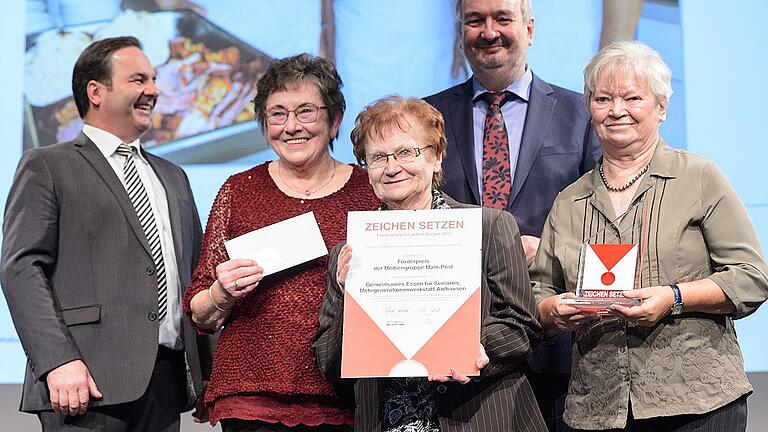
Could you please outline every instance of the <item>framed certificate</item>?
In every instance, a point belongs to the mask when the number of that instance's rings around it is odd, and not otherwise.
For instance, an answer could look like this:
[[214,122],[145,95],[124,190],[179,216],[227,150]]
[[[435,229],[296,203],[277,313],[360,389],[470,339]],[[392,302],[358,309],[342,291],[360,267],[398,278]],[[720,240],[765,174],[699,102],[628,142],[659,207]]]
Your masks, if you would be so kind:
[[464,375],[479,375],[476,362],[479,357],[482,211],[478,208],[441,210],[349,212],[347,242],[354,248],[345,287],[341,377],[377,377],[449,375],[451,368]]

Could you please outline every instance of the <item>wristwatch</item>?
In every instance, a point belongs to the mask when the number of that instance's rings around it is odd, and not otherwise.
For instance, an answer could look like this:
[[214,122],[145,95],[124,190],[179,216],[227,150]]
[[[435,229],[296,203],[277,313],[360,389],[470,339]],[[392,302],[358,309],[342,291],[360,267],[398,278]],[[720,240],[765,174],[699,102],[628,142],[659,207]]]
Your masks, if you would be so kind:
[[671,315],[678,315],[682,313],[684,303],[682,297],[680,289],[677,284],[673,283],[670,286],[673,292],[674,296],[674,303],[671,309]]

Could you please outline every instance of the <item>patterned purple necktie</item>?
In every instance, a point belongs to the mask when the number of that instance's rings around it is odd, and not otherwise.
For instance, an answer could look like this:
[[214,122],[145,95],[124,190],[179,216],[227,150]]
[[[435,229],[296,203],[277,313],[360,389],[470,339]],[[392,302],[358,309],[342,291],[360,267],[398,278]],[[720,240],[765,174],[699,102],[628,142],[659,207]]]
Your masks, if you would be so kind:
[[507,206],[511,190],[511,178],[509,144],[507,132],[501,110],[501,106],[507,101],[515,97],[513,93],[507,92],[487,92],[477,96],[488,104],[488,110],[484,124],[482,173],[483,177],[482,206],[503,209]]

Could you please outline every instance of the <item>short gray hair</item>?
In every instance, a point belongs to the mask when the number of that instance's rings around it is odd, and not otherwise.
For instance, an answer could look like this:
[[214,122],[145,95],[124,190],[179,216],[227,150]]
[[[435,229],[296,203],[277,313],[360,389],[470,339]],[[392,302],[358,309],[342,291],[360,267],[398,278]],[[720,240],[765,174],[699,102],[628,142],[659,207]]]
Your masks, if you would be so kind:
[[670,69],[657,52],[645,44],[634,41],[618,41],[607,45],[594,56],[584,70],[584,97],[588,107],[589,106],[596,90],[597,82],[601,75],[609,77],[621,73],[625,76],[633,76],[647,84],[659,103],[667,103],[673,92],[671,84],[672,73]]
[[[531,0],[519,0],[521,14],[523,21],[527,24],[532,17],[532,5]],[[462,17],[463,15],[463,6],[464,0],[456,0],[455,7],[456,17],[459,24],[463,23]]]

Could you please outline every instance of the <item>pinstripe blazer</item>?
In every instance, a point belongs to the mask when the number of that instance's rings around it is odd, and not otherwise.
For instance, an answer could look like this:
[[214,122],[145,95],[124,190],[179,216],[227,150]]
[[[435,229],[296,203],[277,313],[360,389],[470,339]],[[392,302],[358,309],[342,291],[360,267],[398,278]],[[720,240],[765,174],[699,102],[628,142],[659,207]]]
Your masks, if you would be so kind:
[[[513,217],[507,212],[484,208],[483,214],[481,309],[482,318],[481,341],[490,360],[479,376],[465,386],[455,382],[434,385],[441,432],[485,432],[542,431],[546,429],[528,381],[519,370],[531,349],[531,342],[542,330],[535,314],[535,307],[517,226]],[[329,380],[338,381],[340,374],[343,309],[343,293],[336,279],[336,269],[341,243],[332,250],[329,261],[328,288],[321,307],[318,332],[313,343],[316,362],[324,376]],[[359,379],[354,382],[356,431],[381,431],[384,383],[387,379]],[[444,195],[447,204],[452,208],[469,208],[477,206],[462,204]]]

